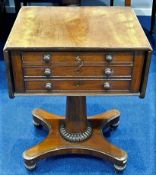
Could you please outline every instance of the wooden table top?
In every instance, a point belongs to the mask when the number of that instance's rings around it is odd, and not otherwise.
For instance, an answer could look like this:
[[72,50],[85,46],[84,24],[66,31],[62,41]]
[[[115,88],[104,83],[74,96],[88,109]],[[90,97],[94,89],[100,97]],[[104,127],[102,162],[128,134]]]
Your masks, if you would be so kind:
[[128,7],[101,7],[96,7],[22,7],[18,15],[14,25],[6,43],[4,50],[7,49],[16,49],[18,48],[27,50],[28,49],[39,49],[43,48],[50,49],[56,49],[60,50],[69,49],[75,50],[80,49],[135,49],[140,49],[151,50],[151,47],[147,39],[141,26],[138,21],[136,16],[132,8]]

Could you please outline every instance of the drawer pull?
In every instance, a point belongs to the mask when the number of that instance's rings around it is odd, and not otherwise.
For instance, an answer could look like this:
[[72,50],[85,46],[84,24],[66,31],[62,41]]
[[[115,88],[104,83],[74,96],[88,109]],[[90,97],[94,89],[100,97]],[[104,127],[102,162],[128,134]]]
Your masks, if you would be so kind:
[[50,63],[49,62],[51,59],[51,55],[49,54],[45,54],[43,55],[43,59],[46,63]]
[[106,60],[107,62],[111,62],[113,60],[113,56],[111,54],[107,54],[109,55],[106,55]]
[[104,84],[104,88],[105,90],[109,90],[111,87],[110,83],[109,82],[105,82]]
[[111,68],[106,68],[104,71],[105,75],[108,76],[112,75],[113,72]]
[[44,73],[45,76],[50,76],[51,74],[51,69],[49,68],[45,68]]
[[52,88],[52,83],[46,83],[45,87],[47,90],[51,90]]

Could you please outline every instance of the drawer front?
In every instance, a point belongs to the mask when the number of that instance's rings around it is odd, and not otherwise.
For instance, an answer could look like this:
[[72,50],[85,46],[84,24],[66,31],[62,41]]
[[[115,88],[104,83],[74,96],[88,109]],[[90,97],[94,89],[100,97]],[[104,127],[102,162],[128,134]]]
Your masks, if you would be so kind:
[[24,76],[27,77],[42,77],[46,78],[50,76],[51,77],[120,77],[118,76],[127,77],[131,77],[132,72],[132,68],[131,66],[127,67],[121,66],[105,66],[107,67],[99,66],[92,66],[74,67],[68,66],[64,67],[58,66],[56,67],[25,67],[24,70]]
[[46,92],[53,91],[82,91],[80,90],[85,91],[108,91],[106,92],[113,91],[129,91],[131,81],[126,81],[120,80],[116,81],[104,80],[53,80],[41,81],[37,80],[35,81],[25,81],[25,85],[26,91],[48,91]]
[[[13,84],[15,93],[28,93],[30,92],[35,93],[40,92],[53,94],[51,93],[59,94],[63,92],[73,95],[77,92],[77,95],[94,94],[98,93],[102,95],[104,93],[122,93],[120,94],[129,93],[139,93],[141,88],[142,72],[144,64],[145,53],[141,51],[135,52],[112,52],[113,57],[107,57],[113,60],[106,60],[106,55],[109,53],[95,52],[80,52],[51,52],[52,58],[49,62],[43,60],[43,56],[46,52],[22,52],[22,57],[20,52],[15,51],[11,53],[12,72],[13,80],[14,80]],[[81,59],[74,60],[76,55],[79,55]]]
[[96,52],[90,53],[86,53],[80,52],[82,53],[76,52],[48,52],[50,53],[42,52],[22,52],[22,59],[24,64],[29,65],[47,65],[59,63],[60,64],[67,64],[78,65],[82,63],[83,61],[83,64],[94,62],[95,63],[129,63],[133,62],[133,52],[122,52],[100,53],[94,53]]

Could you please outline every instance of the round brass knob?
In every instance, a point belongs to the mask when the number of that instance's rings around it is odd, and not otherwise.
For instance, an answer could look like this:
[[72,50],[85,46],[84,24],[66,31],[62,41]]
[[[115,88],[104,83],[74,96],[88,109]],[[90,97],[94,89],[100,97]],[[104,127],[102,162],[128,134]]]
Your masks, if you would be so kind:
[[47,64],[51,59],[51,55],[49,54],[45,54],[43,55],[43,59]]
[[111,87],[110,83],[109,82],[105,82],[104,84],[104,88],[105,90],[109,90]]
[[109,55],[106,55],[106,60],[107,62],[111,62],[113,60],[113,56],[111,54],[107,54]]
[[52,88],[52,83],[46,83],[45,87],[47,90],[51,90]]
[[45,76],[50,76],[51,74],[51,69],[49,68],[45,68],[44,73]]
[[113,73],[111,68],[106,68],[104,71],[105,75],[108,76],[112,75],[112,73]]

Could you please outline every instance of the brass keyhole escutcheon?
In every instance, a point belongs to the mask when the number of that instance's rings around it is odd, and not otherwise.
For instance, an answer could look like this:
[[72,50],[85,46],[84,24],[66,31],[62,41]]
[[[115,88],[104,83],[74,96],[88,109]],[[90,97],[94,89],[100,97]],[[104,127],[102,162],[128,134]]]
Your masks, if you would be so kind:
[[84,65],[82,64],[84,64],[82,58],[81,60],[80,56],[76,56],[75,61],[76,59],[76,63],[79,69],[80,68]]
[[80,81],[79,81],[77,82],[76,83],[76,87],[80,87]]

